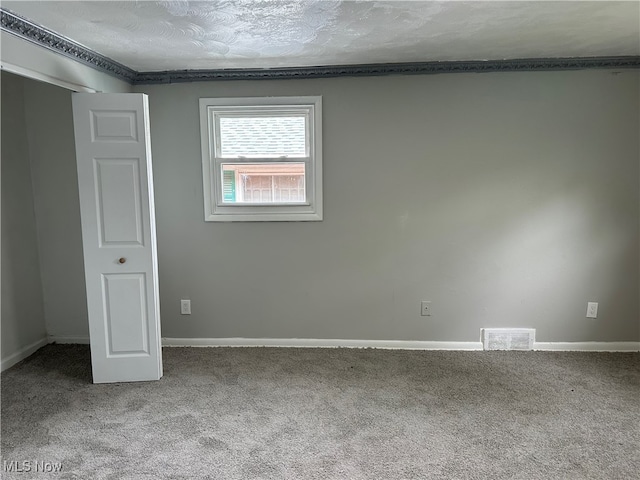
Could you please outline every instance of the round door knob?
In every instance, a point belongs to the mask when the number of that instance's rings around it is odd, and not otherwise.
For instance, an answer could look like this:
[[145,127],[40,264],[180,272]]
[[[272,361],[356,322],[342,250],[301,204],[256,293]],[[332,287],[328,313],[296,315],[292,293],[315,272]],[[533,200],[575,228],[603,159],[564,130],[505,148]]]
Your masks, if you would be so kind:
[[118,262],[121,264],[124,264],[126,262],[126,258],[124,257],[120,257],[122,258],[119,258]]

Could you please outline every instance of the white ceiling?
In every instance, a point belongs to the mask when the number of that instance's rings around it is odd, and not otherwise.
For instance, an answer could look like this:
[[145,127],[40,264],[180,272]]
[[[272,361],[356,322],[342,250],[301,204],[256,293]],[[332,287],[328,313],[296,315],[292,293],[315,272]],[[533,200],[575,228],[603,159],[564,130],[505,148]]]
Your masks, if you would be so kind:
[[636,1],[566,1],[562,2],[540,1],[437,1],[237,0],[183,1],[1,1],[3,7],[138,71],[198,69],[255,68],[462,60],[489,60],[529,58],[640,55],[640,4]]

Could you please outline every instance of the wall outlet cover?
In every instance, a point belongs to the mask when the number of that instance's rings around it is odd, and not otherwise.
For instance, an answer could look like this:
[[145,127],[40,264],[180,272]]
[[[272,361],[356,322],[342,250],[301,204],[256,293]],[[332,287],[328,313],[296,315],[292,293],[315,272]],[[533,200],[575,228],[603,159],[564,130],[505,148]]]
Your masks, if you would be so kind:
[[182,299],[180,302],[181,314],[184,315],[190,315],[191,313],[191,304],[190,300],[186,299]]

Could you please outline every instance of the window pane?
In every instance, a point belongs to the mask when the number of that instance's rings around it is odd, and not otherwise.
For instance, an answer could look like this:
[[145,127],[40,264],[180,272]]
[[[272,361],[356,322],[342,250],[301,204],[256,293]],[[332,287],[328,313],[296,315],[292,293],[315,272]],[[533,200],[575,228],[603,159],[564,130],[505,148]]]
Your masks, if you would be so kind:
[[222,180],[223,204],[240,204],[244,203],[259,204],[293,204],[306,202],[305,181],[305,163],[270,163],[266,164],[222,164]]
[[306,118],[302,116],[244,117],[227,117],[221,116],[219,120],[220,130],[220,153],[222,157],[265,157],[269,158],[285,156],[294,157],[307,157],[306,146]]

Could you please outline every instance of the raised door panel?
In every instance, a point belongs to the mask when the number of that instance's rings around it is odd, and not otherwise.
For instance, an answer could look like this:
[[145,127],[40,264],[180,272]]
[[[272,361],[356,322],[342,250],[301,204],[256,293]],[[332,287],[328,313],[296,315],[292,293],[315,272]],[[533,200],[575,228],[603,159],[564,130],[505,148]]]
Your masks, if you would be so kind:
[[100,247],[119,246],[143,246],[143,223],[139,158],[125,159],[113,158],[115,159],[101,158],[94,160],[94,177],[96,192],[97,213],[96,213],[99,231]]

